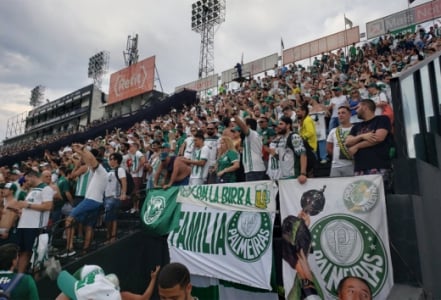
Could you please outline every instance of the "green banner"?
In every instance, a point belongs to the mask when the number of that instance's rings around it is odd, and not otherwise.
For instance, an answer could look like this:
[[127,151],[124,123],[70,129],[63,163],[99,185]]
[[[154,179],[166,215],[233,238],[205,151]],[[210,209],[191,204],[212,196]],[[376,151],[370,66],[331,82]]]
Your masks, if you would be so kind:
[[411,25],[409,26],[392,31],[389,33],[393,36],[400,35],[398,34],[404,35],[408,33],[415,33],[416,31],[416,25]]

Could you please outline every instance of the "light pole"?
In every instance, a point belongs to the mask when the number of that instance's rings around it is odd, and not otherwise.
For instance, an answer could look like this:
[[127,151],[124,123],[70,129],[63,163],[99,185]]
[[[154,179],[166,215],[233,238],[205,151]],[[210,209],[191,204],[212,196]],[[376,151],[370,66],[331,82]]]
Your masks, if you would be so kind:
[[200,0],[192,4],[192,8],[191,27],[193,31],[200,33],[201,37],[200,55],[198,75],[198,78],[203,78],[208,76],[214,74],[214,41],[215,27],[225,21],[225,14],[226,0]]
[[101,90],[103,76],[107,73],[109,65],[109,61],[110,55],[108,51],[101,51],[90,57],[89,61],[88,72],[88,76],[89,78],[93,78],[94,82],[95,87],[96,86]]

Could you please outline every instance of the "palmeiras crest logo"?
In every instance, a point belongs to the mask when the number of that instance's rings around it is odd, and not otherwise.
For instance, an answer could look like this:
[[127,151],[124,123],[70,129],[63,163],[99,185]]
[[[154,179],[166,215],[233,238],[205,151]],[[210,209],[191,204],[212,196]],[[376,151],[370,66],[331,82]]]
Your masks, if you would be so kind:
[[187,186],[183,186],[179,187],[179,195],[183,197],[188,197],[192,195],[193,188],[194,187],[189,185]]
[[331,294],[336,296],[338,283],[344,277],[350,275],[364,278],[372,287],[374,296],[381,290],[385,283],[389,271],[388,257],[383,243],[380,237],[372,227],[361,219],[348,215],[339,214],[328,216],[314,223],[311,228],[311,232],[313,241],[312,245],[315,257],[322,277],[326,284],[326,290]]
[[159,218],[162,214],[165,208],[166,201],[165,197],[161,196],[153,196],[148,203],[143,218],[145,224],[148,225],[154,224]]
[[227,234],[227,243],[232,253],[241,260],[251,262],[258,260],[268,249],[272,238],[272,232],[271,219],[268,213],[246,212],[236,212],[231,219],[228,225]]
[[343,195],[343,200],[345,205],[350,212],[357,213],[366,213],[372,210],[375,206],[378,201],[380,193],[379,187],[373,182],[368,180],[359,180],[351,183],[345,188]]

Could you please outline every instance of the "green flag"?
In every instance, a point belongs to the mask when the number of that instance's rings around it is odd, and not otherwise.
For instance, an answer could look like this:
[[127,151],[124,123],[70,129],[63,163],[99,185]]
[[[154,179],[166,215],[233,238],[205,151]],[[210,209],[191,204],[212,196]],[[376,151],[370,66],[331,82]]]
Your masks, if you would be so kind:
[[167,234],[175,228],[178,224],[181,210],[180,207],[180,203],[176,203],[176,197],[178,193],[178,187],[171,187],[167,190],[161,189],[157,189],[149,190],[142,208],[140,217],[149,232],[155,235],[163,235]]

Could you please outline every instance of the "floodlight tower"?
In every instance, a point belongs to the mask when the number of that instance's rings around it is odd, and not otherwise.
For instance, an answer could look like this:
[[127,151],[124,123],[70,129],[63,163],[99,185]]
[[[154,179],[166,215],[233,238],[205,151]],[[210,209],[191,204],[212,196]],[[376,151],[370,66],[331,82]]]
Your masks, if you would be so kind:
[[107,73],[109,66],[109,61],[110,55],[108,51],[101,51],[90,57],[89,61],[88,72],[88,76],[89,78],[93,78],[95,86],[97,86],[99,90],[100,89],[101,89],[103,77]]
[[31,90],[31,95],[29,104],[34,107],[36,107],[40,106],[43,102],[45,87],[41,85],[39,85],[34,88],[34,89]]
[[129,34],[127,41],[126,51],[123,52],[125,63],[127,67],[137,63],[139,58],[138,51],[138,34],[137,34],[132,38]]
[[199,63],[199,70],[198,77],[203,78],[214,73],[214,39],[215,27],[225,21],[225,16],[226,0],[200,0],[192,4],[192,8],[191,27],[193,31],[201,34],[200,58]]

